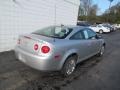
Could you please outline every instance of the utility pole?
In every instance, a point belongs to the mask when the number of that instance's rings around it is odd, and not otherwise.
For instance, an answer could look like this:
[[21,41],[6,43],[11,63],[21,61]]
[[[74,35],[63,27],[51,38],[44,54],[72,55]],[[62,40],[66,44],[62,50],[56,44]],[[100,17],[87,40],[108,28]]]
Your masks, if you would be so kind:
[[110,15],[111,3],[114,1],[112,0],[107,0],[110,2],[109,7],[109,11],[108,9],[109,13],[108,11],[109,18],[108,16],[108,23],[110,20]]

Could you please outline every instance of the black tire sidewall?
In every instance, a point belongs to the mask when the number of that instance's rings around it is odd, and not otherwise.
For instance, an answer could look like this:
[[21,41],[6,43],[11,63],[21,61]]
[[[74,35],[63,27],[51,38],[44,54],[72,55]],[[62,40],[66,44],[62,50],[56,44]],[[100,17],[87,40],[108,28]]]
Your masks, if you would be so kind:
[[74,71],[69,75],[67,73],[66,67],[70,60],[75,60],[75,64],[76,62],[76,56],[72,56],[68,58],[67,58],[65,62],[61,71],[61,74],[66,77],[71,75]]
[[[99,32],[101,35],[103,33],[103,30],[101,29],[100,28]],[[101,33],[101,32],[102,32],[102,33]]]
[[104,50],[105,50],[105,46],[103,44],[102,46],[99,53],[98,54],[99,58],[100,57],[104,55],[104,51],[102,55],[101,52],[101,51],[104,46]]

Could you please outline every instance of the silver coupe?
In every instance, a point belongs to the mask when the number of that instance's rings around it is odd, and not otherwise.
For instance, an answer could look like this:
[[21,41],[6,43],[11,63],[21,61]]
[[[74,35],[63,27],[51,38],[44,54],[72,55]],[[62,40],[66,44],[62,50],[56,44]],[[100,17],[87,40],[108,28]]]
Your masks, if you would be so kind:
[[15,48],[15,52],[17,59],[18,59],[29,66],[36,69],[43,71],[61,71],[62,74],[66,76],[71,75],[75,69],[77,63],[78,64],[80,62],[93,56],[96,55],[102,56],[104,54],[105,46],[105,42],[103,38],[102,40],[102,37],[98,35],[91,29],[86,27],[76,26],[65,26],[61,25],[63,26],[50,26],[36,31],[30,34],[24,35],[19,36],[18,43]]

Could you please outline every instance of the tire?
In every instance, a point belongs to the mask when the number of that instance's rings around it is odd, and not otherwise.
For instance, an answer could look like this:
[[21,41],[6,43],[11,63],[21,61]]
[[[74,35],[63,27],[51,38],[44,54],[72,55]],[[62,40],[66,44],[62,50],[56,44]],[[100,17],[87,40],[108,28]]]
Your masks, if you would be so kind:
[[72,74],[74,71],[75,70],[77,57],[76,56],[72,56],[68,58],[65,62],[61,71],[61,74],[66,77]]
[[101,56],[103,56],[105,50],[105,46],[103,45],[101,48],[99,53],[98,54],[99,58]]
[[103,32],[102,28],[101,30],[100,28],[99,33],[102,34]]

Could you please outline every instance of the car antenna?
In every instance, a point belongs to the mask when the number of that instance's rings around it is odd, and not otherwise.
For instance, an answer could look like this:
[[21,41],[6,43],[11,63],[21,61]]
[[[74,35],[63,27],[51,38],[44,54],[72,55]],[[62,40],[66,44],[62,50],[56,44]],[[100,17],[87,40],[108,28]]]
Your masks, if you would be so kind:
[[[55,34],[56,25],[54,28],[54,36]],[[53,37],[54,43],[55,41],[55,37]]]

